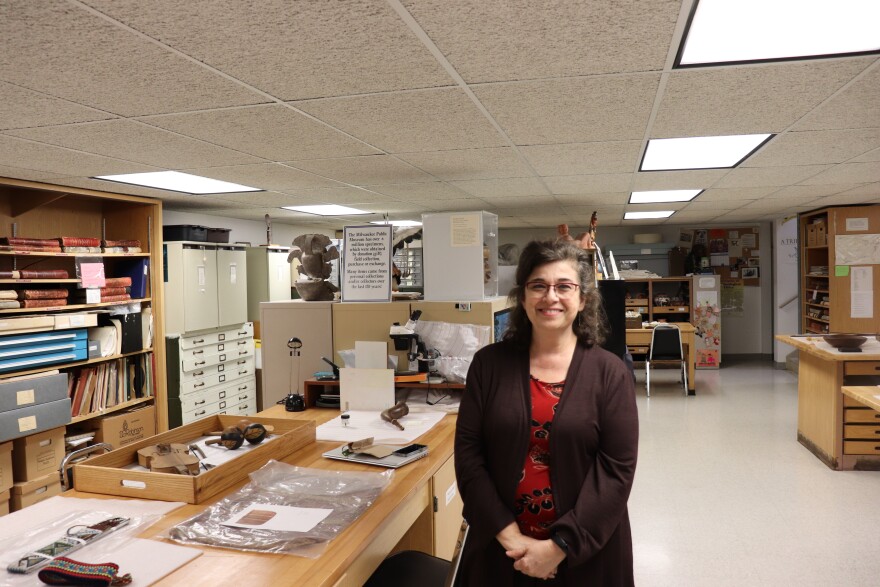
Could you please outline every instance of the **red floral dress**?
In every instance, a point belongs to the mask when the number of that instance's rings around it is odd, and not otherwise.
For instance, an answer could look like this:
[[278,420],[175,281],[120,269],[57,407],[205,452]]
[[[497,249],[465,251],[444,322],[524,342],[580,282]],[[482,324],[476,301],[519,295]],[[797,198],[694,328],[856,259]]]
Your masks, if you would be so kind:
[[565,382],[547,383],[531,377],[530,386],[532,409],[530,427],[530,443],[523,470],[517,489],[515,506],[516,520],[521,532],[525,535],[538,539],[549,539],[548,527],[556,520],[556,511],[550,482],[549,443],[552,422]]

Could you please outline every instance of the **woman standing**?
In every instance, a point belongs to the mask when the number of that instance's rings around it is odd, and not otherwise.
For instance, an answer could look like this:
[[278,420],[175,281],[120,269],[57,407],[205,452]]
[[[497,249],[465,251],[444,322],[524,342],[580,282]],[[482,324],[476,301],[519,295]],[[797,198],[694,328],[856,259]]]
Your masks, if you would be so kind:
[[530,242],[520,256],[511,300],[516,302],[504,340],[479,350],[471,365],[459,413],[455,442],[456,473],[470,530],[459,568],[465,585],[580,585],[633,586],[632,547],[627,505],[636,466],[638,422],[632,377],[621,359],[599,347],[603,333],[600,299],[587,253],[566,241]]

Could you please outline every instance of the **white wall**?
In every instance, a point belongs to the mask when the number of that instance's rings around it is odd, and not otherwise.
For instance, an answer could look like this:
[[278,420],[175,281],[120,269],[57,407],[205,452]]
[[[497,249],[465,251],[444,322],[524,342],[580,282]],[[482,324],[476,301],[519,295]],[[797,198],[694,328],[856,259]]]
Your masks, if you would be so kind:
[[[262,221],[256,221],[209,215],[201,213],[194,213],[163,210],[163,225],[181,225],[188,224],[231,229],[229,242],[247,242],[254,246],[267,244],[266,224]],[[294,238],[302,234],[324,234],[334,239],[334,230],[316,228],[312,226],[297,226],[272,222],[272,245],[291,246]]]
[[[739,317],[722,314],[722,365],[726,354],[772,354],[774,349],[773,333],[773,285],[774,281],[772,264],[774,245],[772,222],[759,223],[760,262],[761,276],[760,287],[744,287],[744,314]],[[724,225],[699,226],[657,226],[601,227],[601,218],[597,233],[597,241],[604,250],[615,244],[631,244],[633,235],[641,233],[659,233],[663,243],[677,243],[680,230],[698,228],[724,228]],[[514,243],[522,249],[530,240],[555,238],[556,232],[553,228],[536,229],[503,229],[499,231],[499,244]],[[570,227],[570,234],[575,235],[585,231],[584,227]]]

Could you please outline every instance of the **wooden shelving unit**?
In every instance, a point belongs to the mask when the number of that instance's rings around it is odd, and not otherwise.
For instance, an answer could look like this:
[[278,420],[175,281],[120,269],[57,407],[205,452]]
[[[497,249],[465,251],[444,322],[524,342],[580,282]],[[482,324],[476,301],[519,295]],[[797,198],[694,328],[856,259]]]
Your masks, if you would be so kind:
[[[819,209],[801,214],[799,218],[801,262],[801,330],[806,333],[821,334],[840,332],[861,333],[880,333],[880,305],[877,301],[877,293],[880,288],[880,268],[875,259],[861,255],[858,251],[870,251],[872,244],[880,239],[880,206],[849,206]],[[867,268],[872,276],[872,283],[860,283],[856,275],[864,275]],[[853,291],[854,287],[866,288],[863,292]]]
[[[147,403],[155,403],[158,431],[166,430],[168,425],[165,376],[164,322],[162,277],[163,273],[162,244],[162,201],[147,198],[51,185],[0,177],[0,236],[48,239],[63,236],[91,237],[112,240],[136,239],[141,241],[143,253],[63,253],[32,251],[0,251],[0,271],[66,269],[71,276],[75,276],[75,257],[102,258],[106,276],[114,276],[119,264],[133,258],[149,259],[149,280],[145,297],[124,302],[110,302],[34,308],[2,309],[0,313],[4,319],[41,314],[56,315],[74,311],[105,310],[111,307],[134,302],[152,309],[153,323],[152,348],[131,353],[51,365],[25,371],[2,373],[0,380],[25,374],[34,374],[57,369],[63,372],[75,372],[85,366],[113,361],[129,356],[152,355],[154,392],[152,397],[137,398],[74,418],[71,425],[132,406]],[[78,278],[62,279],[2,279],[0,289],[11,289],[17,286],[37,284],[56,284],[67,287],[79,284]]]
[[662,319],[671,322],[693,322],[692,293],[692,277],[669,277],[663,278],[626,280],[625,284],[626,296],[625,303],[627,310],[634,310],[641,313],[643,321],[654,321]]

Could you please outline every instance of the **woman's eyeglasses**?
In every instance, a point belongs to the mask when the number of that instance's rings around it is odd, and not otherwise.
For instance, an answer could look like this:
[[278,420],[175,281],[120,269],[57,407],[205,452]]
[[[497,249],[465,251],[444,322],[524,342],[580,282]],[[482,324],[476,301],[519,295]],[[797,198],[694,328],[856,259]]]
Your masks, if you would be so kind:
[[530,281],[525,284],[525,289],[528,294],[537,297],[541,297],[547,294],[551,289],[555,289],[557,297],[562,298],[570,297],[576,294],[579,288],[579,284],[568,282],[564,282],[553,284],[540,281]]

